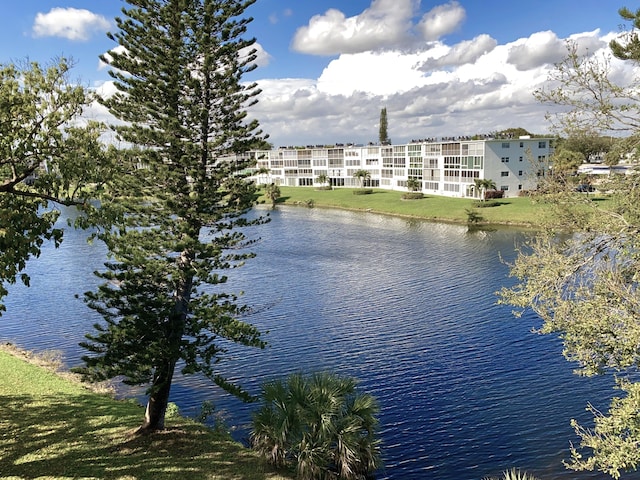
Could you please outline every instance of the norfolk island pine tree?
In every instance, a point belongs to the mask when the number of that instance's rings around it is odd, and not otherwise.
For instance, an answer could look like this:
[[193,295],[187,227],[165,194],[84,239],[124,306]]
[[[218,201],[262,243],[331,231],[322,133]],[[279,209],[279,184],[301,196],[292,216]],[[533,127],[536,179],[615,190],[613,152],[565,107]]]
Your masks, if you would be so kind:
[[251,19],[240,18],[254,0],[216,2],[211,0],[128,0],[122,17],[116,20],[119,31],[108,36],[119,45],[102,59],[109,64],[118,93],[101,101],[122,124],[114,127],[118,137],[132,148],[120,153],[119,174],[101,199],[101,208],[92,213],[91,221],[102,227],[99,236],[109,248],[110,260],[97,275],[106,281],[95,291],[86,293],[86,300],[104,319],[81,345],[89,352],[83,358],[84,365],[75,369],[87,379],[97,381],[119,377],[127,384],[147,386],[148,397],[144,421],[138,431],[147,432],[164,428],[164,419],[176,365],[180,364],[183,374],[202,373],[226,390],[247,400],[250,396],[238,386],[231,383],[215,368],[231,342],[260,349],[265,345],[258,330],[241,319],[248,310],[234,294],[222,292],[226,270],[238,266],[253,255],[248,248],[253,242],[244,235],[243,228],[265,222],[266,218],[248,219],[246,214],[256,200],[255,186],[247,181],[243,172],[253,164],[220,160],[221,154],[247,151],[251,143],[264,140],[256,122],[247,120],[247,109],[256,102],[257,86],[241,84],[242,75],[254,67],[254,39],[243,39]]

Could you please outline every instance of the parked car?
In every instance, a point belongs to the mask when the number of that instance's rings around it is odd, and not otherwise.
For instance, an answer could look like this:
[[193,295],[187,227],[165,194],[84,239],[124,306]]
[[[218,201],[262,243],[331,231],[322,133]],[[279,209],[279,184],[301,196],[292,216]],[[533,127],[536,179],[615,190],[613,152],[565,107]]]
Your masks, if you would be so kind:
[[575,191],[583,193],[588,193],[593,192],[595,191],[595,187],[591,186],[593,185],[583,184],[579,184],[575,189]]

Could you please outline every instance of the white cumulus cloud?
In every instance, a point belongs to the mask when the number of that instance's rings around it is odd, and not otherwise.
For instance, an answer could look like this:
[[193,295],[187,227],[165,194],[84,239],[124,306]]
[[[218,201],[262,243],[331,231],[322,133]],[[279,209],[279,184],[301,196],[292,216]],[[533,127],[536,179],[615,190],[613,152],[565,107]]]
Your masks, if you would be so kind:
[[420,66],[420,69],[424,71],[431,71],[440,68],[467,64],[473,63],[482,56],[493,50],[497,45],[497,41],[487,34],[482,34],[471,40],[463,41],[450,48],[445,46],[443,49],[449,49],[445,54],[436,58],[429,59]]
[[436,40],[444,36],[457,30],[466,18],[466,13],[463,7],[457,1],[453,1],[443,5],[437,6],[425,14],[419,24],[419,28],[424,39],[430,41]]
[[110,28],[110,22],[103,16],[94,13],[86,9],[66,8],[53,8],[47,13],[37,13],[33,27],[33,35],[37,37],[60,37],[75,41],[86,41],[95,33],[100,32],[104,32]]
[[555,33],[548,31],[533,33],[529,38],[523,39],[515,44],[509,51],[508,60],[511,63],[519,70],[529,70],[545,64],[553,64],[558,62],[567,55],[567,51],[564,41],[558,38]]
[[340,11],[336,9],[330,9],[322,15],[313,16],[307,25],[298,29],[292,41],[293,50],[303,53],[319,55],[331,55],[343,53],[355,53],[404,45],[409,39],[412,28],[411,19],[419,3],[414,0],[374,0],[370,7],[357,16],[347,17]]
[[358,91],[374,95],[388,95],[409,90],[425,83],[425,75],[415,65],[422,63],[422,59],[429,55],[429,52],[409,54],[391,50],[382,52],[366,52],[354,54],[345,54],[334,60],[325,68],[317,82],[319,90],[329,94],[350,95],[354,92]]
[[[527,71],[546,64],[555,64],[561,61],[567,55],[566,40],[558,38],[554,32],[548,31],[534,33],[526,39],[521,39],[513,44],[509,52],[508,61],[514,65],[520,70]],[[573,35],[568,39],[578,45],[578,54],[583,55],[606,47],[607,43],[599,38],[599,30]]]

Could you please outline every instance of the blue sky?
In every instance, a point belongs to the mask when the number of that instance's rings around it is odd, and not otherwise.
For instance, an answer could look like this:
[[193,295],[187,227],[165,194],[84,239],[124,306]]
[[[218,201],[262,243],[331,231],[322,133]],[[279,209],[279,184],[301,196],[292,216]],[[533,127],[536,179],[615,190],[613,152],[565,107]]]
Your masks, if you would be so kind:
[[[549,107],[538,105],[531,93],[545,83],[551,66],[565,55],[564,40],[570,38],[592,53],[606,52],[606,43],[618,33],[621,22],[616,10],[623,4],[600,0],[546,0],[519,3],[512,0],[342,0],[258,0],[246,13],[254,18],[249,34],[256,37],[260,48],[259,67],[246,78],[259,83],[263,91],[258,105],[252,111],[276,146],[341,142],[365,143],[377,140],[379,109],[387,107],[390,137],[396,144],[419,138],[485,133],[511,127],[523,127],[536,134],[549,132],[544,116]],[[0,61],[7,63],[28,59],[45,63],[57,56],[73,57],[76,63],[73,76],[86,85],[106,94],[110,89],[108,73],[97,57],[115,46],[105,35],[115,28],[114,19],[125,4],[122,0],[20,0],[5,2],[0,22]],[[95,109],[93,116],[107,118],[105,112]],[[615,63],[613,68],[630,68]]]

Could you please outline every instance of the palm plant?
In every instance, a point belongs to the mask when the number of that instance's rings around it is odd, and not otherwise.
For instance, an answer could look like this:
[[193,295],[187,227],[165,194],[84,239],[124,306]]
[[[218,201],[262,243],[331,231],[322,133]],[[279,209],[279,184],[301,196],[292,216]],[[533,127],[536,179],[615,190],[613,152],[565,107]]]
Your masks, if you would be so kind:
[[358,179],[360,183],[360,188],[363,188],[364,185],[364,181],[371,178],[371,175],[369,171],[364,169],[361,169],[356,171],[353,175],[354,178],[358,178]]
[[270,200],[273,208],[274,207],[275,208],[276,203],[279,198],[280,198],[281,194],[281,192],[278,186],[274,183],[271,183],[266,186],[265,190],[265,194],[266,198]]
[[475,186],[481,193],[483,201],[487,200],[486,199],[486,194],[487,190],[492,190],[496,189],[496,182],[491,179],[474,179]]
[[254,448],[264,455],[269,463],[279,468],[290,462],[288,444],[300,440],[292,438],[293,433],[300,430],[298,406],[301,402],[292,382],[288,385],[279,380],[264,384],[262,390],[262,400],[269,408],[264,407],[253,414],[253,430],[251,434],[251,442]]
[[416,192],[420,189],[421,185],[421,182],[417,178],[411,177],[407,179],[407,188],[412,192]]
[[379,441],[377,435],[379,406],[373,397],[356,391],[356,381],[348,377],[342,377],[329,373],[319,373],[306,377],[296,372],[284,380],[274,380],[263,385],[262,392],[263,405],[253,416],[252,446],[264,456],[268,462],[278,467],[289,466],[294,467],[300,479],[334,478],[347,480],[364,478],[380,467]]
[[257,170],[256,174],[262,179],[262,183],[268,183],[268,181],[270,173],[270,169],[266,167],[262,166]]
[[325,174],[321,174],[317,176],[315,181],[321,185],[325,185],[329,183],[329,177]]
[[513,468],[513,469],[503,472],[503,476],[499,479],[497,479],[494,477],[485,477],[484,480],[538,480],[537,478],[525,472],[522,472]]

